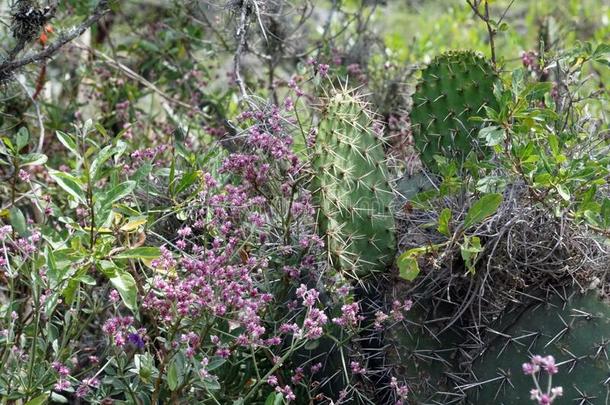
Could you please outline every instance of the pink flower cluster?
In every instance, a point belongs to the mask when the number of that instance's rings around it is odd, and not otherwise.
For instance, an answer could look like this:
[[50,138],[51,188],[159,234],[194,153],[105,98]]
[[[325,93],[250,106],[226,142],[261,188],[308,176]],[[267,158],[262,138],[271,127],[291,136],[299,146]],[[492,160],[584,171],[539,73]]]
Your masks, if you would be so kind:
[[404,312],[408,312],[411,308],[414,302],[408,299],[403,302],[396,300],[393,301],[392,308],[389,315],[381,311],[377,311],[375,314],[375,319],[374,326],[376,330],[381,330],[383,327],[383,323],[389,320],[393,320],[395,322],[399,322],[404,320]]
[[[223,160],[217,177],[204,173],[205,188],[198,195],[188,218],[176,232],[173,244],[179,249],[172,249],[170,244],[161,248],[161,256],[150,263],[158,272],[147,287],[142,306],[164,329],[180,328],[172,347],[184,351],[188,358],[215,356],[226,358],[241,350],[282,345],[287,333],[302,339],[315,339],[321,336],[328,321],[326,314],[317,308],[318,292],[303,285],[296,290],[303,304],[292,307],[276,302],[271,287],[278,283],[299,284],[302,274],[308,274],[316,265],[315,255],[323,243],[313,232],[313,227],[300,225],[313,223],[314,211],[310,193],[304,191],[294,180],[301,176],[303,165],[292,150],[292,137],[287,135],[285,129],[286,120],[279,107],[272,106],[256,111],[249,111],[241,115],[239,121],[248,123],[247,137],[236,140],[237,150]],[[290,323],[271,322],[268,314],[277,305],[283,306],[282,311],[293,312]],[[222,330],[227,323],[229,331],[213,334],[210,340],[197,332],[208,328]],[[288,197],[290,205],[275,204],[278,196]],[[285,386],[282,392],[287,399],[293,395]],[[202,362],[202,374],[210,376]],[[286,229],[285,218],[293,223]],[[284,109],[289,110],[294,107],[288,103]]]
[[71,386],[71,382],[67,379],[70,375],[70,369],[61,363],[57,361],[52,363],[52,367],[57,373],[59,377],[54,387],[55,391],[63,391],[69,389]]
[[123,347],[127,341],[127,334],[129,329],[132,325],[134,320],[133,317],[129,316],[122,317],[118,316],[107,320],[102,327],[102,331],[106,334],[113,339],[114,344],[119,347]]
[[[563,395],[563,391],[562,387],[552,387],[552,376],[558,373],[558,367],[553,356],[547,356],[533,355],[529,362],[522,365],[522,369],[524,374],[532,376],[535,386],[530,392],[530,398],[535,401],[540,405],[549,405],[553,403],[555,399]],[[548,376],[548,390],[542,390],[539,380],[539,376],[543,369]]]
[[364,317],[358,314],[360,309],[358,303],[344,304],[341,309],[342,313],[340,317],[333,318],[332,322],[343,327],[356,327],[360,321],[364,319]]

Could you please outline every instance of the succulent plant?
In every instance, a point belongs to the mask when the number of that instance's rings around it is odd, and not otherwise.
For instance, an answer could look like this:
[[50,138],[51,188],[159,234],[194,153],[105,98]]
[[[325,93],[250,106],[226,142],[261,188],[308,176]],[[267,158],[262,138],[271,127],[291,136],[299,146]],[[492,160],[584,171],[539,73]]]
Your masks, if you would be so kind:
[[396,187],[397,198],[399,202],[403,203],[414,198],[419,193],[432,189],[434,186],[432,179],[423,172],[416,172],[412,174],[406,174],[398,180]]
[[470,120],[471,116],[485,116],[484,106],[497,108],[497,102],[493,94],[494,86],[499,80],[494,68],[478,53],[471,51],[451,51],[438,56],[421,71],[421,78],[413,95],[413,105],[410,116],[415,144],[423,163],[433,172],[438,167],[434,155],[439,155],[462,164],[472,150],[483,156],[487,153],[486,148],[477,142],[479,124]]
[[458,397],[450,393],[455,383],[453,379],[459,367],[459,345],[463,339],[459,334],[457,328],[446,331],[439,335],[439,328],[430,323],[430,319],[434,317],[427,308],[432,307],[431,303],[422,302],[406,314],[406,321],[395,324],[385,329],[384,342],[386,348],[386,361],[396,375],[403,375],[409,380],[410,397],[414,404],[449,404]]
[[527,306],[522,306],[504,316],[491,328],[496,334],[480,358],[475,361],[472,370],[478,381],[469,385],[468,395],[471,403],[482,404],[515,405],[529,403],[530,391],[533,387],[532,377],[521,372],[521,364],[527,362],[531,354],[553,355],[559,365],[559,373],[552,377],[553,386],[562,386],[564,395],[557,403],[594,404],[608,404],[610,400],[610,363],[608,351],[610,347],[610,305],[595,290],[584,294],[575,291],[565,295],[556,294],[546,302],[540,302]]
[[395,252],[394,219],[391,209],[394,194],[389,181],[389,173],[384,154],[383,142],[373,128],[374,122],[365,102],[349,91],[341,91],[329,98],[318,126],[312,161],[314,172],[311,188],[318,207],[318,219],[319,229],[325,240],[331,264],[339,270],[362,277],[373,272],[383,271],[392,262]]

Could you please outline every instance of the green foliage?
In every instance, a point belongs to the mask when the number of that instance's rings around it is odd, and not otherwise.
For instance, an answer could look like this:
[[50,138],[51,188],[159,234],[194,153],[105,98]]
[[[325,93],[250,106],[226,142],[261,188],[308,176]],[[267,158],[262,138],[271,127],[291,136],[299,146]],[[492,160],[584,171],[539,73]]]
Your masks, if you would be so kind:
[[393,259],[395,249],[394,220],[390,209],[394,197],[384,156],[383,143],[373,129],[373,121],[364,102],[345,90],[336,94],[328,100],[318,127],[314,155],[312,161],[314,173],[311,189],[319,207],[318,220],[320,231],[326,241],[332,264],[342,271],[361,276],[384,270]]
[[501,194],[486,194],[473,204],[468,211],[464,219],[463,227],[467,229],[481,222],[486,218],[494,214],[504,199]]
[[[505,174],[500,182],[495,173],[479,178],[477,184],[479,190],[503,190],[507,183],[524,182],[534,199],[559,215],[565,213],[596,228],[606,228],[604,201],[610,165],[610,159],[607,152],[608,144],[601,130],[582,117],[566,115],[566,99],[559,101],[562,94],[548,82],[534,82],[528,79],[523,68],[512,72],[509,86],[504,90],[496,89],[495,95],[498,101],[497,109],[488,108],[488,125],[480,131],[479,136],[496,152],[494,162]],[[584,96],[596,90],[587,88],[583,75],[587,68],[604,65],[601,56],[606,54],[604,44],[594,47],[589,43],[567,51],[556,63],[569,69],[572,83],[580,83],[576,89],[569,91],[579,91]],[[584,106],[581,101],[569,107],[581,112]]]
[[493,91],[498,82],[498,77],[493,68],[481,55],[470,51],[451,51],[438,56],[422,70],[420,81],[413,96],[413,107],[410,114],[414,135],[415,145],[424,164],[431,170],[437,170],[438,166],[435,156],[439,155],[451,161],[455,161],[461,168],[471,151],[477,157],[482,158],[490,152],[478,144],[476,134],[481,124],[471,121],[472,117],[485,115],[485,108],[497,108],[497,102],[493,96]]

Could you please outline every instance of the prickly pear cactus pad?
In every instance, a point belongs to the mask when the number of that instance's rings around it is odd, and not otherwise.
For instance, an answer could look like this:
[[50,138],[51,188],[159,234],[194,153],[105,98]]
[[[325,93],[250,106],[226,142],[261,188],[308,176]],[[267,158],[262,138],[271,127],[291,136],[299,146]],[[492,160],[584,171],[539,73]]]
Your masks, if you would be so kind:
[[484,155],[487,151],[477,140],[478,130],[481,124],[469,120],[470,116],[485,116],[484,106],[498,107],[493,93],[494,85],[499,79],[492,66],[478,53],[471,51],[450,51],[435,58],[421,73],[421,78],[413,95],[413,105],[410,115],[415,144],[422,161],[431,171],[438,167],[433,155],[438,155],[462,163],[471,151]]
[[397,322],[384,330],[384,347],[386,347],[386,362],[394,371],[396,375],[404,376],[409,384],[411,403],[424,404],[448,404],[452,398],[451,391],[455,383],[451,377],[457,373],[458,367],[459,344],[464,340],[457,330],[450,330],[438,335],[439,328],[432,326],[429,320],[434,317],[425,308],[432,308],[432,303],[426,302],[407,313],[403,322]]
[[389,180],[388,168],[385,159],[382,141],[373,129],[373,121],[365,103],[352,93],[344,91],[336,94],[328,100],[319,123],[312,160],[314,174],[311,187],[318,209],[318,221],[320,233],[324,236],[330,260],[334,267],[349,274],[363,276],[378,271],[383,271],[393,260],[395,253],[394,219],[390,209],[394,196]]
[[492,326],[498,333],[482,357],[475,362],[473,371],[478,380],[467,391],[471,404],[520,405],[530,403],[530,391],[533,387],[532,377],[521,372],[521,364],[527,362],[532,354],[550,355],[554,356],[559,366],[559,373],[553,376],[552,384],[563,388],[564,396],[556,400],[558,404],[582,404],[601,405],[610,403],[610,363],[608,351],[610,347],[610,305],[599,297],[596,292],[590,292],[584,295],[575,292],[570,296],[556,296],[547,303],[522,308],[501,319],[498,325]]
[[397,183],[396,188],[396,192],[399,202],[403,202],[410,200],[419,193],[431,189],[433,185],[432,181],[426,173],[417,172],[412,174],[405,174]]

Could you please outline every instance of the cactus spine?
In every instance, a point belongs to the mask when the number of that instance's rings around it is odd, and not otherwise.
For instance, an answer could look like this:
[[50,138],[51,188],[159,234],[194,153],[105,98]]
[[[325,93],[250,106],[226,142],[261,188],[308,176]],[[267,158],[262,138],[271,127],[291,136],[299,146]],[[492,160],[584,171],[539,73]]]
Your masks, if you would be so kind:
[[346,91],[340,91],[329,99],[319,123],[312,162],[314,173],[311,188],[318,207],[318,221],[319,229],[325,240],[331,263],[337,269],[353,275],[362,276],[378,271],[383,271],[394,258],[395,250],[394,220],[390,207],[394,197],[389,181],[389,175],[382,142],[373,129],[373,121],[365,103],[354,95]]
[[463,163],[469,153],[473,151],[484,156],[488,151],[476,141],[479,124],[470,120],[471,116],[485,116],[484,107],[498,108],[493,92],[494,85],[499,82],[498,76],[491,65],[478,53],[470,51],[450,51],[437,57],[421,72],[422,76],[413,95],[413,105],[410,116],[416,148],[419,152],[422,161],[431,171],[438,169],[434,155],[440,155],[459,164]]

